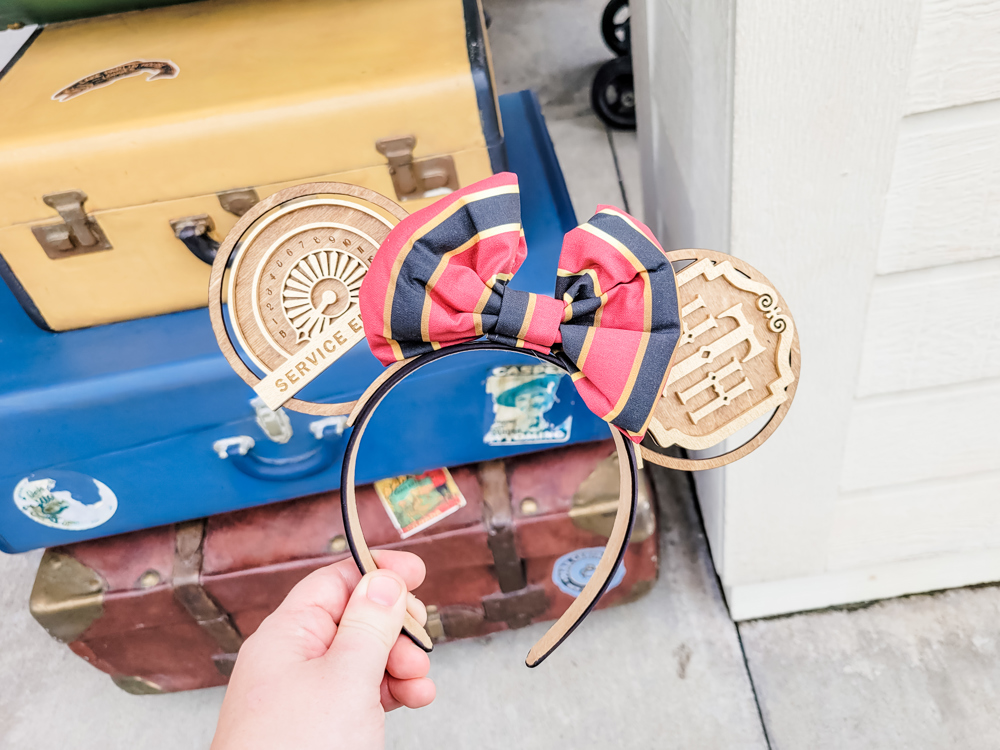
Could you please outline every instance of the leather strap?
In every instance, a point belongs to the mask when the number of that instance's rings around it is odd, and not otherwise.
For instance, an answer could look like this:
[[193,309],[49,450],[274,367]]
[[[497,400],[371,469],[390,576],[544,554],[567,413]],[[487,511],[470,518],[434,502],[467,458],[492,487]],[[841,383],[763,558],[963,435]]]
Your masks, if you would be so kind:
[[231,676],[237,655],[244,641],[242,636],[229,615],[204,588],[201,583],[205,536],[205,519],[193,520],[175,525],[175,547],[172,576],[173,594],[175,599],[224,652],[213,655],[212,659],[219,672],[227,677]]
[[[357,403],[348,420],[353,429],[347,445],[343,463],[341,497],[346,534],[352,554],[362,573],[372,572],[377,567],[364,537],[360,524],[355,491],[355,472],[358,449],[368,423],[380,404],[393,388],[418,369],[442,358],[472,351],[510,351],[533,356],[563,369],[564,363],[554,355],[526,350],[488,341],[477,341],[444,348],[396,363],[368,388]],[[592,576],[578,597],[529,652],[525,663],[530,667],[536,666],[561,644],[589,613],[606,590],[623,557],[633,526],[636,508],[638,479],[636,458],[632,442],[625,439],[616,427],[611,429],[618,452],[620,472],[620,491],[616,519],[603,554]],[[432,640],[426,631],[408,611],[404,619],[403,632],[425,651],[432,651]]]

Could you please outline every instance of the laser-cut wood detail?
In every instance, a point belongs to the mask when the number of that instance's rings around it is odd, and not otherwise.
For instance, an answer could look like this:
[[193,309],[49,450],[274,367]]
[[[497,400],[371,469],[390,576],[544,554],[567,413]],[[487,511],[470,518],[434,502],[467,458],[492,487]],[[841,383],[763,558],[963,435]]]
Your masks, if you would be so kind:
[[[671,361],[667,378],[641,451],[644,458],[661,465],[688,470],[715,468],[743,457],[761,445],[777,428],[791,404],[799,374],[799,349],[795,326],[786,304],[767,279],[748,264],[734,257],[708,250],[682,250],[666,253],[672,262],[692,261],[676,273],[682,332]],[[747,443],[722,455],[706,459],[682,459],[666,455],[657,449],[674,445],[695,450],[711,448],[768,413],[773,413],[765,427]]]
[[[220,247],[210,277],[209,306],[213,329],[224,355],[240,377],[258,393],[272,410],[282,406],[301,412],[320,415],[348,414],[355,403],[320,404],[298,400],[293,396],[364,337],[357,301],[358,290],[372,257],[393,226],[408,215],[404,208],[374,191],[343,183],[311,183],[282,190],[257,204],[241,218]],[[222,291],[227,277],[229,326],[249,361],[266,375],[260,379],[238,353],[222,314]]]

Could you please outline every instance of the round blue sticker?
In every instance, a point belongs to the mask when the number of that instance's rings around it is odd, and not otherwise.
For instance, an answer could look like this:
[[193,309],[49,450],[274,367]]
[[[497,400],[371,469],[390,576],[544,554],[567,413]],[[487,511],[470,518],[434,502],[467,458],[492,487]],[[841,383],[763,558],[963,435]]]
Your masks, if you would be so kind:
[[[554,563],[552,574],[552,580],[561,591],[574,597],[578,596],[591,578],[605,549],[601,547],[591,547],[578,549],[562,556]],[[623,560],[613,576],[607,590],[617,587],[623,580],[626,572]]]
[[13,493],[14,502],[22,513],[35,522],[55,528],[70,530],[84,530],[94,528],[108,521],[117,510],[118,502],[115,493],[106,485],[98,480],[76,472],[52,470],[42,473],[32,474],[18,481]]

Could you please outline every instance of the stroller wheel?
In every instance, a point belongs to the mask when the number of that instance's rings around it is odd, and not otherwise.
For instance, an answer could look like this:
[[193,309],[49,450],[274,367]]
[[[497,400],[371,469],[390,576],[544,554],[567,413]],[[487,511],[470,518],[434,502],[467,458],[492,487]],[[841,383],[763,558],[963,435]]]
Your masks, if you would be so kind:
[[603,13],[601,24],[602,36],[609,49],[619,56],[627,55],[631,53],[630,34],[630,19],[629,0],[610,0]]
[[592,85],[591,98],[592,107],[599,118],[610,127],[623,130],[634,130],[636,126],[635,99],[631,56],[625,56],[606,62],[599,68]]

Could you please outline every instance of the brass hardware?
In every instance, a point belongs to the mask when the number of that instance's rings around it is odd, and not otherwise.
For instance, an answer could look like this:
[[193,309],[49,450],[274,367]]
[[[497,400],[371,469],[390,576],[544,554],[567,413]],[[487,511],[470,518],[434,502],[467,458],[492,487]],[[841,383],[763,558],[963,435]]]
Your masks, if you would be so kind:
[[155,570],[150,569],[143,573],[139,578],[137,582],[138,587],[144,589],[152,588],[153,587],[160,583],[161,578],[159,573]]
[[243,189],[235,189],[221,192],[216,194],[222,208],[226,211],[238,217],[242,216],[254,205],[260,200],[256,191],[252,188],[247,188]]
[[340,554],[347,550],[348,544],[346,537],[343,535],[337,535],[330,540],[329,547],[330,552],[334,554]]
[[[606,537],[610,537],[618,505],[619,487],[619,476],[618,455],[614,453],[601,461],[587,478],[582,482],[574,496],[569,515],[574,525],[581,529]],[[640,472],[639,479],[636,515],[630,542],[640,543],[649,537],[655,529],[655,516],[647,478],[644,472]]]
[[533,498],[530,497],[523,499],[520,505],[520,511],[522,515],[533,515],[538,512],[539,508],[537,501]]
[[150,695],[163,693],[162,687],[153,682],[137,676],[117,675],[112,675],[111,679],[117,687],[128,693],[135,695]]
[[413,135],[394,138],[384,138],[376,141],[375,147],[388,160],[390,173],[398,200],[404,201],[446,194],[459,188],[457,174],[453,158],[449,156],[435,157],[414,160],[413,155],[416,139]]
[[72,190],[44,195],[42,200],[60,215],[62,222],[32,227],[33,234],[47,255],[53,259],[61,259],[92,252],[111,249],[111,245],[95,219],[84,211],[83,205],[88,197],[83,191]]
[[32,615],[51,636],[65,643],[77,640],[103,613],[103,597],[108,585],[99,574],[67,554],[47,549],[41,560],[29,601],[29,609]]
[[173,570],[174,597],[222,649],[224,653],[233,654],[238,652],[243,640],[227,612],[222,609],[201,585],[200,578],[203,559],[203,547],[205,524],[204,519],[178,524],[175,528],[175,552]]
[[427,621],[425,625],[425,629],[432,641],[436,643],[444,639],[445,633],[443,622],[437,606],[433,605],[426,606],[427,617]]

